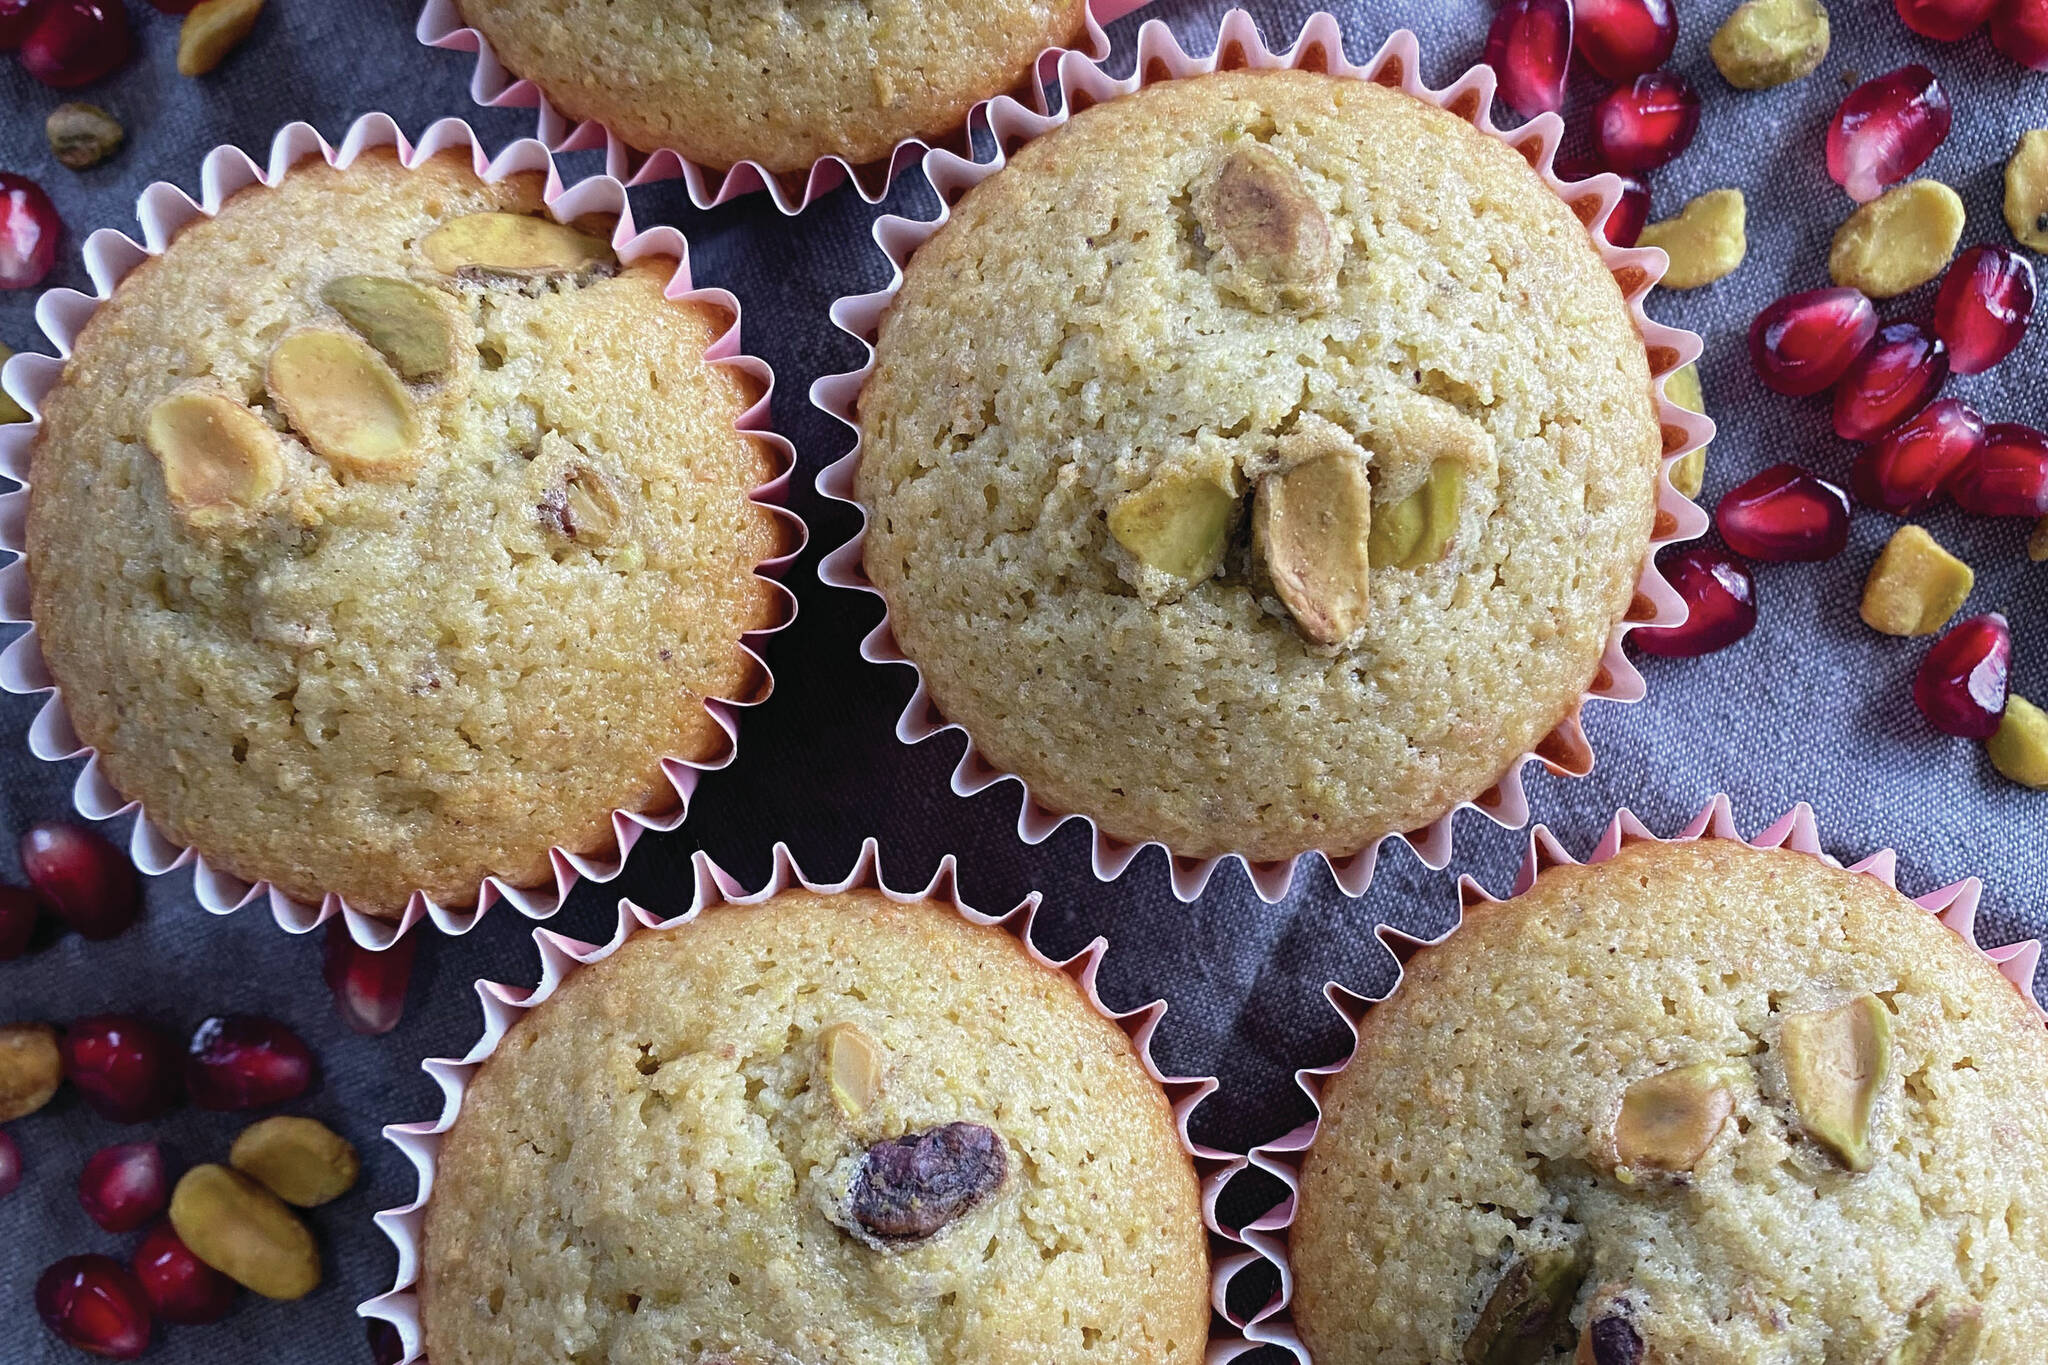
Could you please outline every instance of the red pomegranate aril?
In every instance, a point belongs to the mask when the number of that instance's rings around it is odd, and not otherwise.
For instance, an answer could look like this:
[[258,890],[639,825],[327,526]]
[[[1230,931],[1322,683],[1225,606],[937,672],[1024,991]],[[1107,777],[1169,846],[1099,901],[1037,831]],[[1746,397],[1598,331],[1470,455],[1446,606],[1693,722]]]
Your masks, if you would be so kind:
[[1894,0],[1899,17],[1915,32],[1938,41],[1953,42],[1968,36],[1985,23],[2000,0]]
[[1792,464],[1781,463],[1763,471],[1725,494],[1716,511],[1716,528],[1730,547],[1747,558],[1781,562],[1809,562],[1831,559],[1846,546],[1851,511],[1848,496],[1842,488]]
[[1922,715],[1938,730],[1960,738],[1987,739],[1997,731],[2008,700],[2011,634],[2005,617],[1992,613],[1969,618],[1954,627],[1930,648],[1915,676],[1913,698]]
[[1575,39],[1578,53],[1605,80],[1620,82],[1660,67],[1671,57],[1678,36],[1678,21],[1672,0],[1573,0]]
[[1926,161],[1948,136],[1954,115],[1947,95],[1929,68],[1913,64],[1861,84],[1844,99],[1831,122],[1826,145],[1826,159],[1830,176],[1860,203],[1875,199],[1887,188],[1903,180]]
[[1991,36],[1994,46],[2009,58],[2037,71],[2048,71],[2048,0],[2005,0],[1992,19]]
[[26,73],[48,86],[63,89],[86,85],[111,73],[127,62],[131,49],[130,31],[122,0],[45,0],[37,20],[20,45],[19,58]]
[[31,891],[19,887],[0,885],[0,962],[13,960],[23,955],[32,943],[41,917],[42,901]]
[[1495,13],[1485,46],[1484,61],[1497,72],[1499,97],[1526,119],[1561,108],[1572,45],[1573,16],[1570,0],[1506,0]]
[[0,171],[0,289],[24,289],[37,287],[55,265],[57,243],[61,233],[61,222],[46,192],[35,182],[15,174]]
[[396,1327],[383,1319],[368,1319],[366,1323],[366,1333],[373,1365],[399,1365],[406,1355],[402,1339]]
[[1949,482],[1948,491],[1962,510],[1978,516],[2013,516],[2035,518],[2048,515],[2048,434],[2023,424],[1997,424],[1986,427],[1983,445],[1958,469]]
[[297,1034],[278,1021],[252,1014],[209,1017],[193,1034],[186,1057],[186,1085],[195,1105],[214,1110],[246,1110],[284,1103],[306,1093],[313,1083],[316,1067],[311,1052]]
[[143,1241],[134,1256],[133,1271],[157,1317],[177,1325],[202,1325],[220,1320],[232,1308],[236,1293],[236,1282],[199,1260],[167,1222],[158,1225]]
[[1658,570],[1689,607],[1687,621],[1677,626],[1639,628],[1628,637],[1646,653],[1663,657],[1693,657],[1726,648],[1749,634],[1757,620],[1754,580],[1745,562],[1717,546],[1694,545],[1659,559]]
[[106,1015],[77,1020],[66,1029],[62,1045],[64,1074],[95,1112],[115,1122],[138,1123],[161,1116],[175,1106],[181,1094],[177,1045],[170,1036],[145,1021],[131,1016]]
[[1967,249],[1947,271],[1935,305],[1935,328],[1949,349],[1952,369],[1956,374],[1973,375],[1990,369],[2009,355],[2025,337],[2037,293],[2032,264],[2019,254],[2003,246],[1981,245]]
[[36,1307],[46,1326],[65,1343],[87,1352],[116,1359],[135,1359],[149,1347],[152,1325],[147,1296],[131,1271],[106,1255],[90,1254],[70,1257],[53,1264],[39,1277],[34,1294]]
[[1944,342],[1915,322],[1886,325],[1838,382],[1833,399],[1833,424],[1837,434],[1851,441],[1873,441],[1928,405],[1946,382],[1951,367]]
[[110,1233],[132,1232],[159,1216],[168,1205],[170,1194],[167,1166],[161,1149],[154,1141],[105,1147],[88,1159],[79,1180],[79,1202],[95,1223]]
[[23,1164],[19,1148],[14,1139],[5,1130],[0,1130],[0,1199],[12,1194],[20,1185],[23,1175]]
[[[1612,245],[1631,248],[1638,242],[1651,210],[1651,185],[1643,175],[1614,172],[1622,187],[1621,197],[1605,223],[1601,233]],[[1569,182],[1582,181],[1604,173],[1604,169],[1592,158],[1583,156],[1561,157],[1554,164],[1555,173],[1562,180]]]
[[0,0],[0,52],[10,52],[19,48],[39,17],[44,0]]
[[1759,378],[1769,389],[1791,396],[1811,396],[1831,387],[1850,368],[1876,335],[1879,323],[1873,302],[1854,288],[1836,287],[1786,295],[1765,308],[1753,322],[1749,336],[1751,359]]
[[341,1018],[356,1033],[368,1035],[386,1034],[401,1021],[419,936],[403,934],[389,947],[379,952],[356,944],[341,917],[331,921],[327,932],[323,974]]
[[1986,426],[1977,411],[1958,398],[1937,399],[1863,452],[1852,467],[1851,488],[1860,502],[1897,516],[1912,516],[1931,508],[1942,498],[1951,479],[1982,447]]
[[44,821],[31,826],[21,837],[19,855],[28,880],[67,925],[89,940],[104,940],[117,936],[131,926],[141,913],[142,901],[138,875],[128,857],[96,831],[65,821]]
[[1700,122],[1700,99],[1685,78],[1669,71],[1656,71],[1639,76],[1609,94],[1594,108],[1593,129],[1596,153],[1602,165],[1615,171],[1640,173],[1656,169],[1682,153],[1692,142]]

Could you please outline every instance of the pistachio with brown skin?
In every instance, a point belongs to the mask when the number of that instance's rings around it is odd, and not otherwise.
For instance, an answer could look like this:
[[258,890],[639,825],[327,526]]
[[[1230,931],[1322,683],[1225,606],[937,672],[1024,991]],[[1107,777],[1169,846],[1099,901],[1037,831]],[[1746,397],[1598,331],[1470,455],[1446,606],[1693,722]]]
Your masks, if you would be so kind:
[[1970,1365],[1977,1359],[1982,1333],[1982,1311],[1980,1305],[1931,1296],[1914,1311],[1908,1321],[1906,1338],[1886,1353],[1879,1365]]
[[611,541],[624,518],[623,506],[612,481],[599,471],[583,465],[570,470],[559,485],[548,490],[537,510],[543,528],[561,538],[592,546],[603,546]]
[[74,170],[87,169],[105,160],[119,148],[125,135],[122,125],[107,110],[92,104],[74,101],[60,104],[50,112],[45,121],[45,132],[52,153],[59,162]]
[[1219,286],[1256,310],[1270,312],[1282,307],[1311,308],[1324,302],[1334,289],[1339,258],[1326,217],[1293,165],[1269,147],[1249,140],[1227,154],[1211,178],[1193,195],[1192,208],[1217,271]]
[[991,1196],[1008,1178],[1008,1157],[1002,1138],[991,1129],[981,1124],[956,1122],[877,1143],[869,1147],[856,1168],[847,1196],[848,1211],[859,1228],[880,1244],[898,1244],[926,1240]]
[[1549,1356],[1569,1327],[1569,1310],[1587,1270],[1586,1258],[1578,1247],[1559,1247],[1513,1256],[1491,1291],[1462,1347],[1465,1365],[1535,1365]]

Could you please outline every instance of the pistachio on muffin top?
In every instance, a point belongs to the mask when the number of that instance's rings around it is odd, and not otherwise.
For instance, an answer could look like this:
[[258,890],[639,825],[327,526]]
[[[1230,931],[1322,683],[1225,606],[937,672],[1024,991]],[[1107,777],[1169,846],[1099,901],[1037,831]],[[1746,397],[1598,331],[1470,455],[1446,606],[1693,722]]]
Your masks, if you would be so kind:
[[47,402],[33,461],[27,541],[39,642],[77,729],[113,785],[216,867],[308,900],[337,891],[363,910],[396,914],[416,888],[442,901],[468,900],[487,874],[528,885],[547,877],[550,844],[593,852],[610,846],[610,811],[673,804],[661,759],[712,756],[726,741],[703,700],[751,694],[760,674],[739,636],[773,620],[772,589],[752,572],[786,536],[748,493],[773,473],[772,454],[732,425],[753,398],[747,381],[703,357],[729,319],[664,297],[675,263],[658,257],[620,268],[603,221],[564,227],[545,217],[537,174],[485,185],[458,154],[406,171],[389,152],[367,154],[345,171],[304,161],[273,188],[248,188],[129,275],[88,323]]
[[475,1076],[441,1148],[424,1224],[420,1292],[426,1351],[438,1365],[587,1361],[648,1365],[1195,1365],[1207,1347],[1207,1262],[1196,1180],[1168,1103],[1124,1033],[1092,1007],[1070,978],[1031,959],[1016,937],[933,903],[898,904],[871,890],[829,896],[791,890],[758,906],[719,906],[675,930],[637,934],[610,957],[575,972],[552,997],[516,1023]]
[[1804,854],[1705,840],[1680,844],[1636,843],[1601,865],[1554,867],[1516,899],[1476,907],[1450,939],[1413,957],[1401,988],[1365,1016],[1355,1060],[1326,1087],[1323,1124],[1306,1159],[1292,1243],[1296,1321],[1318,1365],[1546,1365],[2026,1365],[2048,1340],[2048,1036],[2031,1004],[1967,942],[1890,887]]
[[1482,792],[1573,711],[1632,596],[1652,525],[1661,436],[1645,348],[1620,290],[1579,221],[1513,149],[1431,104],[1368,82],[1292,71],[1229,73],[1163,82],[1082,112],[970,191],[913,259],[878,336],[875,369],[861,396],[858,495],[871,513],[864,563],[940,709],[1049,807],[1091,815],[1108,834],[1193,855],[1351,853],[1387,833],[1416,829]]

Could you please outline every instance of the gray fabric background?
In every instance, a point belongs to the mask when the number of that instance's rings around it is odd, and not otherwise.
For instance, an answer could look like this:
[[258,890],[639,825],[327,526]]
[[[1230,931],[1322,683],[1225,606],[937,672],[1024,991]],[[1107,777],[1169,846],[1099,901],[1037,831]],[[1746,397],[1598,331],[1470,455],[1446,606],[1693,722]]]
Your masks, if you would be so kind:
[[[777,693],[745,721],[737,764],[704,780],[680,832],[645,838],[615,887],[582,886],[553,927],[601,938],[618,894],[679,909],[689,853],[703,847],[745,880],[765,878],[771,844],[787,839],[816,873],[842,873],[865,834],[880,836],[892,881],[910,883],[956,852],[970,899],[991,910],[1043,889],[1042,947],[1064,955],[1101,933],[1113,943],[1102,988],[1119,1008],[1164,995],[1173,1005],[1156,1044],[1168,1070],[1219,1073],[1225,1088],[1200,1114],[1199,1136],[1233,1148],[1280,1135],[1307,1115],[1290,1072],[1335,1057],[1344,1038],[1319,989],[1331,977],[1368,991],[1391,977],[1376,922],[1432,935],[1455,918],[1455,872],[1506,892],[1526,838],[1463,815],[1452,871],[1430,874],[1406,850],[1388,849],[1369,896],[1347,901],[1320,870],[1305,870],[1285,904],[1262,906],[1237,871],[1223,870],[1196,906],[1174,901],[1157,852],[1109,887],[1092,880],[1078,824],[1034,850],[1016,840],[1014,785],[963,802],[947,790],[957,736],[906,750],[891,735],[910,677],[859,662],[855,646],[879,614],[870,599],[821,588],[815,558],[850,533],[852,519],[811,491],[811,477],[849,443],[804,397],[812,378],[853,365],[858,348],[828,325],[829,300],[884,281],[884,260],[866,235],[874,213],[845,189],[793,222],[758,197],[700,214],[673,184],[634,192],[641,223],[675,222],[690,236],[698,282],[730,287],[746,306],[745,343],[777,370],[776,421],[802,453],[792,502],[813,528],[813,549],[791,573],[802,616],[769,650]],[[1973,872],[1988,879],[1983,937],[2000,944],[2048,929],[2048,799],[2004,783],[1972,745],[1929,732],[1908,697],[1921,646],[1874,635],[1855,618],[1862,575],[1895,522],[1859,509],[1849,551],[1831,564],[1761,568],[1762,625],[1738,648],[1697,661],[1647,660],[1650,700],[1633,708],[1595,705],[1586,722],[1600,762],[1588,781],[1529,776],[1533,809],[1582,852],[1621,804],[1669,830],[1725,789],[1752,832],[1802,798],[1818,806],[1830,848],[1845,857],[1896,844],[1904,887],[1917,892]],[[167,1362],[367,1361],[354,1303],[389,1286],[395,1260],[369,1216],[412,1196],[411,1167],[376,1136],[381,1123],[432,1116],[439,1100],[418,1061],[465,1051],[479,1027],[473,978],[529,983],[537,971],[527,923],[501,907],[467,938],[426,943],[405,1024],[385,1039],[357,1039],[335,1021],[319,978],[319,944],[282,935],[261,908],[216,920],[197,910],[184,873],[151,883],[147,923],[109,945],[68,940],[0,970],[0,1017],[66,1019],[101,1010],[142,1010],[182,1030],[218,1010],[271,1012],[297,1026],[324,1060],[325,1083],[299,1107],[346,1132],[367,1158],[358,1190],[313,1216],[329,1265],[324,1287],[297,1306],[245,1299],[224,1325],[171,1330],[150,1358]],[[1813,79],[1766,95],[1731,92],[1709,65],[1705,41],[1736,0],[1679,0],[1685,30],[1676,60],[1708,102],[1695,149],[1656,178],[1659,217],[1705,189],[1738,184],[1750,194],[1752,255],[1737,276],[1698,293],[1655,297],[1654,314],[1707,335],[1706,392],[1722,427],[1706,480],[1710,499],[1767,464],[1791,458],[1843,479],[1852,451],[1830,434],[1823,405],[1764,394],[1751,376],[1741,338],[1756,309],[1782,291],[1824,284],[1826,243],[1851,204],[1824,175],[1824,124],[1850,79],[1928,60],[1957,97],[1956,132],[1927,168],[1969,200],[1969,241],[2007,241],[1998,209],[2003,161],[2018,130],[2048,124],[2048,79],[2000,59],[1982,38],[1945,48],[1912,37],[1883,0],[1836,0],[1834,54]],[[175,22],[131,2],[141,55],[85,96],[118,112],[131,141],[109,164],[76,174],[48,157],[40,123],[59,98],[0,60],[0,166],[44,183],[70,227],[53,284],[84,286],[77,248],[92,227],[133,230],[133,197],[155,178],[195,189],[202,153],[231,140],[260,157],[279,124],[304,118],[337,139],[355,114],[385,109],[413,133],[441,114],[469,117],[492,148],[531,130],[530,113],[472,108],[467,57],[417,47],[410,0],[278,1],[221,71],[196,83],[174,74]],[[24,1188],[0,1204],[0,1361],[78,1360],[42,1330],[29,1305],[35,1275],[62,1254],[133,1249],[89,1224],[73,1197],[76,1172],[91,1149],[138,1135],[98,1120],[69,1096],[14,1128],[31,1170]],[[1945,510],[1927,524],[1979,570],[1970,610],[2004,610],[2017,627],[2017,687],[2048,702],[2048,570],[2025,563],[2023,524],[1974,523]],[[1489,0],[1353,0],[1340,4],[1355,59],[1403,24],[1422,33],[1430,82],[1444,84],[1480,56]],[[0,697],[0,874],[16,876],[12,836],[31,819],[66,813],[75,766],[35,763],[22,740],[38,701]],[[1951,384],[1998,420],[2045,420],[2048,325],[1995,374]],[[221,1158],[240,1120],[183,1110],[156,1129],[182,1164]],[[1138,18],[1165,17],[1191,47],[1206,48],[1223,5],[1164,0],[1111,30],[1126,69]],[[29,294],[0,294],[0,339],[19,350],[39,346]],[[1313,4],[1257,0],[1269,39],[1291,36]],[[928,215],[933,203],[913,177],[888,207]],[[1929,290],[1886,311],[1926,311]],[[599,168],[586,153],[564,168],[576,176]]]

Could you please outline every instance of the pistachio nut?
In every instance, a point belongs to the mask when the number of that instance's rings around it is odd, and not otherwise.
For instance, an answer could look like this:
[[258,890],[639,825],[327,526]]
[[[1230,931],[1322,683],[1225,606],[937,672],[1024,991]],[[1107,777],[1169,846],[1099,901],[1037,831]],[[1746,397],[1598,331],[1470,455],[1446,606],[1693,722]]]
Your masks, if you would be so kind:
[[234,1140],[229,1157],[232,1168],[256,1180],[286,1203],[303,1208],[315,1208],[341,1196],[354,1186],[361,1166],[353,1145],[318,1120],[297,1116],[274,1116],[250,1125]]
[[1139,488],[1119,498],[1108,511],[1107,522],[1111,536],[1145,568],[1193,583],[1208,579],[1221,565],[1236,507],[1236,496],[1211,478],[1194,472],[1168,468]]
[[2021,245],[2037,252],[2048,253],[2048,129],[2034,129],[2023,133],[2006,167],[2004,213],[2012,234]]
[[371,478],[403,478],[412,472],[418,457],[419,429],[409,394],[390,367],[377,352],[353,333],[308,327],[289,332],[271,352],[266,371],[266,388],[284,418],[315,452],[346,473]]
[[272,1299],[292,1300],[304,1297],[318,1285],[321,1274],[319,1255],[310,1232],[283,1202],[256,1181],[228,1167],[208,1164],[194,1167],[179,1180],[171,1200],[169,1218],[176,1233],[200,1260],[256,1293]]
[[1986,743],[1989,757],[1996,771],[2015,783],[2037,790],[2048,790],[2048,714],[2026,698],[2011,692],[1998,729]]
[[153,404],[144,423],[144,444],[159,462],[171,507],[186,523],[200,530],[237,524],[282,486],[284,468],[275,431],[247,406],[212,388],[190,387],[173,393]]
[[1334,287],[1338,261],[1327,218],[1293,165],[1267,145],[1249,141],[1233,148],[1193,199],[1193,210],[1223,288],[1259,311],[1312,307],[1324,301]]
[[1365,461],[1354,451],[1334,450],[1259,480],[1253,512],[1253,552],[1303,637],[1318,645],[1342,646],[1362,632],[1370,614],[1369,543],[1372,520],[1371,489]]
[[397,277],[360,274],[334,278],[322,288],[321,299],[334,309],[384,357],[404,380],[419,382],[439,378],[452,364],[455,331],[438,292],[414,281]]
[[[1667,376],[1665,384],[1665,396],[1678,407],[1702,415],[1706,414],[1703,390],[1696,363],[1689,363]],[[1671,469],[1671,482],[1674,488],[1687,498],[1697,498],[1703,486],[1706,458],[1710,446],[1703,446],[1681,458]]]
[[1869,573],[1860,607],[1861,618],[1873,629],[1893,636],[1920,636],[1940,632],[1967,598],[1975,580],[1970,566],[1945,550],[1924,528],[1908,524],[1895,531]]
[[1827,10],[1819,0],[1749,0],[1735,9],[1714,36],[1709,49],[1712,60],[1730,85],[1743,90],[1765,89],[1798,80],[1812,73],[1826,57],[1830,44],[1830,24]]
[[1781,1023],[1780,1044],[1788,1088],[1803,1128],[1852,1171],[1867,1171],[1873,1162],[1870,1134],[1874,1105],[1891,1071],[1892,1025],[1889,1009],[1875,995],[1863,994],[1833,1009],[1789,1015]]
[[56,1094],[62,1079],[62,1060],[55,1030],[47,1024],[24,1022],[0,1026],[0,1123],[10,1122],[42,1110]]
[[1937,181],[1923,179],[1901,184],[1856,210],[1837,231],[1828,260],[1831,276],[1837,285],[1852,287],[1875,299],[1890,299],[1937,278],[1948,265],[1961,238],[1968,212],[1955,190]]
[[1570,1308],[1587,1271],[1587,1260],[1578,1247],[1557,1247],[1516,1255],[1510,1260],[1485,1301],[1463,1345],[1462,1357],[1466,1365],[1532,1365],[1547,1360],[1568,1330]]
[[1661,283],[1671,289],[1694,289],[1718,281],[1739,267],[1746,256],[1746,201],[1740,189],[1723,189],[1706,192],[1687,203],[1677,216],[1644,227],[1639,245],[1664,249],[1670,261]]
[[1614,1128],[1613,1141],[1616,1164],[1619,1169],[1686,1173],[1698,1166],[1734,1112],[1734,1098],[1724,1062],[1710,1061],[1677,1068],[1633,1082],[1625,1091]]
[[827,1089],[839,1111],[850,1120],[859,1118],[872,1108],[881,1091],[883,1074],[883,1049],[854,1024],[838,1023],[826,1028],[820,1036]]
[[584,273],[614,267],[617,259],[606,241],[544,217],[493,210],[462,216],[437,227],[422,240],[421,248],[430,264],[444,274],[473,278],[499,276],[525,280]]

